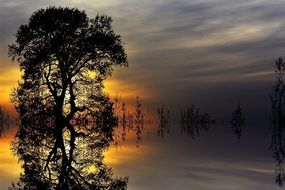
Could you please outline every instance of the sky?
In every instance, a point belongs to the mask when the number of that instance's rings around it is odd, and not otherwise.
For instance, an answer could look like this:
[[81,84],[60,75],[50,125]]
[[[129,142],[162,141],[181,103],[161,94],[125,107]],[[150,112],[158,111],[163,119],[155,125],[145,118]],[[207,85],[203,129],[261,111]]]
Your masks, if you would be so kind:
[[[277,58],[284,55],[285,45],[285,2],[281,0],[270,1],[260,0],[155,0],[119,0],[92,1],[84,0],[62,1],[48,0],[0,0],[0,102],[11,114],[13,110],[9,97],[12,88],[16,87],[20,74],[17,63],[12,63],[8,55],[8,45],[15,40],[13,35],[21,24],[26,23],[31,14],[38,9],[50,6],[67,6],[85,10],[89,17],[95,17],[97,13],[106,14],[113,18],[113,27],[116,33],[120,35],[125,45],[129,63],[129,68],[116,68],[113,75],[106,83],[106,89],[112,95],[118,95],[129,104],[133,103],[137,95],[141,97],[145,109],[152,110],[163,104],[170,108],[173,119],[181,109],[193,104],[219,121],[225,120],[225,125],[220,124],[194,140],[180,135],[177,129],[173,126],[171,135],[164,139],[157,138],[155,129],[147,131],[141,146],[138,150],[132,139],[119,149],[113,147],[106,156],[116,174],[130,177],[129,190],[151,189],[156,190],[188,189],[210,190],[233,190],[237,189],[248,190],[278,189],[274,182],[274,163],[269,150],[270,132],[269,128],[270,106],[269,95],[275,80],[273,65]],[[10,156],[9,143],[13,136],[11,131],[0,142],[0,190],[4,190],[19,173],[17,159]],[[246,114],[246,129],[240,143],[235,138],[227,122],[231,113],[239,102]]]

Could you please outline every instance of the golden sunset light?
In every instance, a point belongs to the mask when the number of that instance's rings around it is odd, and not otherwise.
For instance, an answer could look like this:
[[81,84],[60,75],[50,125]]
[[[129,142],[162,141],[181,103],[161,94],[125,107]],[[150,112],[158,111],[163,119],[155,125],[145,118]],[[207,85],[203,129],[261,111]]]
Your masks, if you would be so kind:
[[88,0],[68,1],[2,0],[0,9],[0,190],[138,190],[276,190],[284,188],[285,178],[285,121],[285,25],[284,14],[285,2],[281,0],[272,1],[258,0],[247,1],[239,0],[144,0],[138,1],[126,0],[92,1]]

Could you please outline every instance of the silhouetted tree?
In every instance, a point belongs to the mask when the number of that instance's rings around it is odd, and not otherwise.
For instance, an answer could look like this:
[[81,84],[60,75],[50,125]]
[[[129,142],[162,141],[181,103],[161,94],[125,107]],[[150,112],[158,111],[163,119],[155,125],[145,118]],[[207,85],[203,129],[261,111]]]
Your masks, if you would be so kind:
[[98,15],[93,19],[89,19],[84,11],[72,8],[50,7],[45,9],[41,9],[33,13],[28,23],[20,26],[16,34],[16,43],[9,46],[10,56],[18,61],[23,74],[18,87],[13,93],[12,98],[19,116],[19,128],[13,143],[14,153],[18,155],[22,164],[23,172],[18,183],[12,185],[11,189],[50,189],[60,190],[79,189],[117,190],[126,189],[127,178],[114,178],[111,170],[103,162],[103,153],[114,139],[114,129],[117,125],[117,119],[114,113],[113,104],[103,90],[103,80],[112,74],[112,66],[116,65],[127,66],[127,58],[120,37],[114,33],[111,25],[112,19],[105,15]]
[[144,117],[142,107],[142,105],[138,96],[137,95],[136,102],[136,109],[134,115],[134,125],[136,133],[137,140],[136,141],[138,147],[139,145],[139,143],[142,139],[142,134],[144,127]]
[[158,136],[161,136],[163,139],[165,131],[168,133],[169,133],[169,119],[170,111],[165,109],[165,106],[163,105],[160,107],[158,107],[157,112],[159,121],[158,128]]
[[0,105],[0,138],[3,137],[4,132],[8,129],[9,125],[9,117],[7,113],[5,112],[4,107]]
[[118,121],[118,126],[119,130],[116,130],[115,139],[115,144],[118,145],[126,140],[128,133],[132,131],[135,132],[136,136],[136,142],[137,146],[138,146],[142,138],[142,134],[144,129],[145,123],[144,112],[143,114],[142,104],[139,97],[137,95],[135,103],[135,111],[133,112],[129,111],[125,102],[122,102],[120,98],[116,97],[115,96],[114,103],[114,108],[116,117]]
[[230,123],[232,124],[232,128],[233,130],[235,135],[237,136],[238,140],[240,140],[242,133],[242,131],[245,125],[245,118],[242,111],[240,104],[239,103],[237,107],[232,114],[232,117]]
[[211,125],[215,123],[215,121],[211,119],[209,114],[207,113],[201,113],[199,109],[196,109],[194,105],[192,105],[181,112],[180,117],[180,121],[181,129],[182,133],[183,133],[192,137],[193,139],[195,136],[199,136],[201,130],[207,131],[210,129]]
[[123,101],[122,106],[122,117],[121,121],[122,127],[122,140],[124,141],[126,140],[127,130],[127,110],[126,105]]
[[285,126],[285,88],[283,80],[284,77],[285,63],[282,57],[280,57],[275,63],[275,70],[276,80],[273,86],[272,93],[270,97],[271,98],[272,114],[272,129],[271,148],[273,155],[272,155],[276,162],[275,179],[276,183],[280,186],[282,186],[285,180],[285,176],[284,171],[283,164],[285,156],[285,132],[284,134]]

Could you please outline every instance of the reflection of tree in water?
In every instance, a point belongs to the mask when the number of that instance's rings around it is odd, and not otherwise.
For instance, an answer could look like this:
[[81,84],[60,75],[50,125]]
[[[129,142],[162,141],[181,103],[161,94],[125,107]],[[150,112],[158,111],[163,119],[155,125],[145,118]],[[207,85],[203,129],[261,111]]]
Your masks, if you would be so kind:
[[50,7],[35,12],[31,17],[27,25],[21,25],[16,35],[16,44],[10,45],[10,55],[19,62],[23,75],[18,87],[14,92],[12,98],[19,116],[19,128],[13,143],[13,151],[19,158],[22,164],[23,172],[18,183],[13,185],[10,189],[61,190],[78,189],[82,190],[97,189],[115,190],[126,189],[127,179],[113,177],[112,170],[103,163],[103,153],[114,139],[114,131],[117,126],[117,117],[115,116],[113,104],[107,95],[103,93],[103,81],[112,74],[112,65],[127,65],[126,55],[119,36],[114,33],[111,25],[112,19],[104,15],[98,15],[93,19],[89,19],[84,12],[76,9]]
[[238,140],[240,140],[242,133],[242,131],[245,125],[245,118],[243,114],[242,109],[239,103],[237,107],[232,114],[232,117],[230,122],[232,125],[233,130],[235,135],[237,136]]
[[143,112],[143,107],[140,99],[137,95],[135,103],[135,111],[131,112],[127,107],[126,103],[120,100],[116,97],[114,101],[114,109],[116,117],[118,121],[117,123],[118,129],[115,133],[115,144],[119,145],[118,144],[122,141],[123,142],[126,140],[128,133],[132,131],[135,132],[136,136],[136,144],[138,148],[140,142],[142,139],[143,132],[144,128],[144,124],[145,120]]
[[194,137],[199,136],[201,130],[206,131],[207,131],[210,129],[211,125],[215,123],[215,122],[216,121],[211,119],[209,114],[207,113],[202,113],[201,114],[200,109],[198,109],[193,105],[181,112],[180,118],[181,132],[192,137],[192,138],[196,138]]
[[7,129],[9,126],[9,117],[7,113],[5,112],[4,107],[0,105],[0,137],[2,137],[4,133]]
[[285,180],[285,178],[283,164],[285,156],[285,136],[284,132],[285,128],[285,88],[283,80],[284,76],[285,64],[282,58],[279,58],[275,63],[275,70],[276,80],[273,86],[271,97],[272,115],[272,129],[271,148],[273,155],[274,160],[275,158],[276,164],[275,178],[277,185],[282,186]]
[[160,106],[162,107],[158,107],[157,111],[158,117],[158,122],[159,120],[158,127],[158,136],[161,136],[163,138],[165,134],[165,132],[169,134],[169,123],[170,111],[166,109],[164,105]]
[[137,97],[136,102],[136,110],[134,116],[134,121],[135,129],[137,138],[136,142],[138,147],[139,142],[142,140],[142,134],[144,127],[144,116],[142,110],[142,105],[139,99],[139,97]]

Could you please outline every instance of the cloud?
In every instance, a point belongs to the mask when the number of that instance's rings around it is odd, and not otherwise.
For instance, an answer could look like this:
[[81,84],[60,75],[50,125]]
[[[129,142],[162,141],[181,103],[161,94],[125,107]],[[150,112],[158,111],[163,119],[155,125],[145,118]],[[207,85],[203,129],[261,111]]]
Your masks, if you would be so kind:
[[[3,1],[0,13],[1,29],[0,38],[4,42],[0,44],[1,60],[1,73],[9,73],[11,69],[16,69],[10,62],[7,56],[7,44],[13,40],[13,35],[20,24],[25,23],[33,11],[51,5],[74,6],[86,11],[89,16],[94,16],[99,12],[113,16],[115,32],[121,35],[127,51],[130,65],[128,69],[117,69],[111,79],[112,83],[109,88],[119,93],[126,93],[122,96],[129,98],[136,95],[143,96],[150,104],[168,104],[176,105],[177,109],[186,102],[197,102],[203,107],[206,102],[212,102],[228,95],[220,93],[230,93],[234,90],[236,97],[244,97],[244,89],[248,90],[258,85],[260,91],[246,97],[252,97],[256,94],[269,94],[270,84],[274,78],[270,73],[275,59],[285,51],[284,36],[284,12],[285,4],[281,1],[270,2],[261,0],[248,1],[240,0],[236,1],[216,0],[163,0],[155,1],[146,0],[133,2],[132,0],[95,2],[91,4],[88,0],[76,1],[51,2],[26,0],[21,2],[11,1]],[[0,85],[6,87],[13,79],[2,79]],[[229,106],[232,102],[223,102],[222,108]],[[258,98],[254,100],[254,105],[261,105]],[[217,105],[210,103],[207,109]],[[240,101],[249,102],[252,100],[246,99]],[[212,94],[211,98],[205,94]],[[262,102],[268,97],[263,97]]]
[[[205,134],[197,142],[175,137],[173,141],[160,143],[151,138],[146,146],[147,152],[145,156],[132,150],[129,146],[119,154],[120,164],[114,160],[109,160],[123,176],[131,176],[129,187],[138,190],[140,186],[146,189],[147,184],[154,189],[181,189],[222,190],[241,189],[246,190],[261,189],[275,189],[272,179],[270,160],[270,153],[267,148],[269,139],[266,121],[270,112],[269,95],[274,78],[272,65],[277,57],[285,53],[285,22],[284,1],[278,0],[273,2],[262,0],[190,0],[143,0],[139,1],[127,0],[91,1],[87,0],[75,1],[36,1],[32,0],[16,1],[2,0],[0,8],[0,94],[1,102],[8,101],[9,90],[16,82],[18,78],[17,64],[11,64],[10,60],[7,55],[7,45],[14,40],[13,36],[20,24],[26,23],[29,17],[35,10],[52,5],[59,6],[75,6],[87,13],[91,18],[99,12],[112,16],[115,32],[121,35],[129,58],[130,68],[116,69],[107,86],[113,94],[117,93],[130,100],[137,95],[142,96],[148,106],[155,106],[165,104],[179,111],[190,104],[196,104],[202,110],[227,121],[236,104],[240,101],[246,113],[247,122],[251,120],[260,121],[261,125],[253,125],[247,126],[244,143],[240,146],[235,145],[230,128],[215,128],[211,135]],[[181,146],[175,146],[185,140]],[[251,160],[244,164],[245,159]],[[208,160],[200,161],[206,158],[212,159]],[[179,174],[176,178],[173,173]]]

